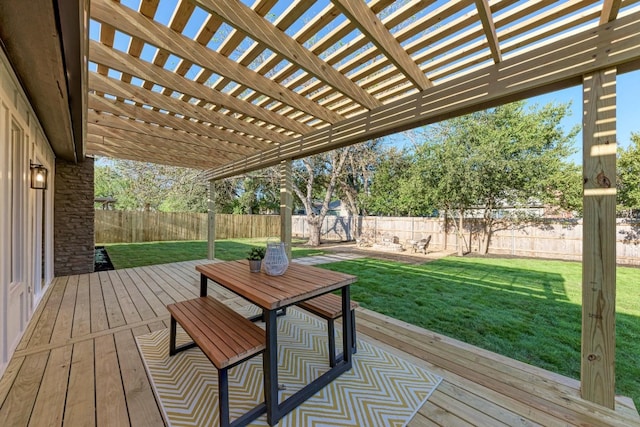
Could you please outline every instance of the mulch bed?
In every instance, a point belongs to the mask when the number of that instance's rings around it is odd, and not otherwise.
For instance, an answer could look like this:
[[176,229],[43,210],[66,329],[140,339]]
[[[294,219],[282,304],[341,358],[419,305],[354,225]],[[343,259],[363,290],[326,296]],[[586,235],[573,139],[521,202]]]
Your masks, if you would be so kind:
[[94,272],[114,270],[114,267],[104,246],[96,246],[94,253]]

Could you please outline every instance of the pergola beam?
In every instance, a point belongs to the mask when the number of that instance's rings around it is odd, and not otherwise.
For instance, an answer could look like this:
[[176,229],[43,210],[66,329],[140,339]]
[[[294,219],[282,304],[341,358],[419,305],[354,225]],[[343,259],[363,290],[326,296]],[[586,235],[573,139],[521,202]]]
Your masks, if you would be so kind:
[[148,136],[161,138],[167,141],[171,141],[176,148],[180,148],[183,144],[187,148],[191,145],[204,148],[214,148],[222,154],[227,153],[234,158],[241,158],[256,152],[257,150],[242,146],[236,146],[225,144],[221,144],[221,141],[205,137],[182,131],[167,128],[109,114],[99,113],[94,110],[89,110],[87,116],[88,128],[92,129],[107,128],[126,131],[133,132]]
[[610,22],[616,18],[618,14],[621,4],[622,0],[604,0],[602,11],[600,18],[600,24],[604,24]]
[[530,50],[467,74],[442,82],[437,86],[324,129],[291,140],[274,149],[266,151],[218,169],[207,171],[204,176],[218,178],[227,177],[274,165],[287,158],[299,158],[379,137],[509,102],[582,83],[582,75],[620,64],[638,64],[640,57],[640,34],[636,30],[640,24],[640,11],[594,29],[589,29],[541,47]]
[[495,26],[488,0],[475,0],[476,6],[480,20],[481,20],[482,24],[492,56],[494,63],[498,63],[502,61],[502,58]]
[[308,72],[315,77],[333,87],[355,101],[369,109],[377,108],[382,104],[375,98],[356,84],[320,59],[283,32],[258,15],[251,9],[240,2],[231,0],[193,0],[198,6],[211,13],[219,16],[230,25],[245,33],[254,40],[262,42],[273,51],[279,53],[288,60]]
[[189,38],[135,12],[130,9],[110,0],[93,0],[91,11],[92,17],[96,20],[110,25],[117,26],[119,30],[164,50],[171,52],[175,55],[263,94],[273,99],[286,104],[329,123],[333,123],[343,120],[342,116],[321,106],[236,62],[217,52],[212,50]]
[[421,91],[434,85],[431,82],[393,36],[385,27],[385,26],[364,1],[342,0],[331,0],[334,5],[360,30],[367,39],[377,46],[380,51]]
[[203,100],[234,112],[238,112],[284,129],[298,133],[310,132],[314,129],[297,121],[284,116],[256,106],[252,104],[212,89],[204,85],[175,74],[163,68],[130,56],[91,40],[89,60],[112,69],[133,75],[143,80],[149,81],[177,92]]
[[128,147],[138,147],[143,148],[145,152],[153,151],[154,143],[156,147],[156,151],[170,152],[174,155],[185,157],[186,156],[198,156],[209,159],[209,163],[220,164],[238,158],[239,154],[222,150],[213,144],[205,146],[184,141],[177,147],[174,140],[160,137],[150,133],[142,133],[131,130],[127,130],[105,126],[101,126],[89,123],[88,128],[89,134],[103,138],[110,138],[114,140],[126,141]]
[[218,126],[279,143],[289,139],[282,133],[276,132],[266,127],[256,125],[247,121],[237,120],[228,115],[190,103],[174,97],[163,95],[159,93],[90,71],[89,76],[89,89],[97,92],[104,93],[132,101],[138,105],[150,105],[156,110],[164,110],[179,114]]
[[139,120],[164,127],[168,127],[202,136],[219,140],[221,144],[232,149],[236,148],[241,152],[251,152],[255,150],[269,148],[274,146],[266,142],[251,138],[235,133],[219,129],[211,126],[181,118],[157,111],[98,96],[90,93],[88,107],[96,111],[107,112],[119,116],[128,117],[132,119]]

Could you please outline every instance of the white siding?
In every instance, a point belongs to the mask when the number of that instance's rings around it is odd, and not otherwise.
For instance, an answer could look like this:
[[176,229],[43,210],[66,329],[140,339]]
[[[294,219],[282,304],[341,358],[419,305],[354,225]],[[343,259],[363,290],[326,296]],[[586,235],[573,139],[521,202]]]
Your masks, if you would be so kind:
[[[39,123],[4,54],[0,51],[0,375],[3,373],[24,332],[26,325],[47,287],[53,278],[53,180],[55,161],[53,153]],[[49,171],[49,187],[46,191],[30,189],[29,162],[43,164]]]

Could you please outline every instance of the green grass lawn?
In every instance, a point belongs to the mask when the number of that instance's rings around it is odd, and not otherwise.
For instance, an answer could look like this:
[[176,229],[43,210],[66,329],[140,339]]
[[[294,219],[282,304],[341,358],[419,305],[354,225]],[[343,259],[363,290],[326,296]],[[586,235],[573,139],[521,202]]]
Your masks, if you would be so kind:
[[[170,241],[168,242],[157,242],[122,244],[104,244],[112,263],[116,269],[201,259],[207,259],[207,241]],[[215,254],[216,259],[228,260],[245,259],[251,246],[259,246],[266,247],[266,238],[260,239],[237,239],[216,241]],[[321,250],[293,246],[292,251],[293,258],[324,254]]]
[[[445,335],[545,369],[578,379],[580,374],[581,318],[581,263],[572,262],[520,259],[472,258],[450,257],[418,266],[371,259],[364,259],[321,265],[321,267],[358,276],[358,280],[352,287],[351,296],[364,307]],[[617,308],[616,385],[617,393],[634,398],[636,406],[640,407],[640,288],[640,268],[621,268],[617,269]]]

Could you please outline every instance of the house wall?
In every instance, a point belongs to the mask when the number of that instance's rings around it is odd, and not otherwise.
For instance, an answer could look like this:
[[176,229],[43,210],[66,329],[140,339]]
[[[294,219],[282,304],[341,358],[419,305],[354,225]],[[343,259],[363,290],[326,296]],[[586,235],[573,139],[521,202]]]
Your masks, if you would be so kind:
[[[19,342],[30,318],[53,278],[53,203],[54,173],[55,165],[54,156],[40,124],[5,55],[0,50],[0,375],[4,372],[8,362]],[[30,162],[44,165],[49,171],[49,190],[30,189]]]
[[56,178],[54,223],[55,275],[60,276],[75,274],[89,273],[94,271],[94,219],[95,215],[94,202],[94,162],[92,158],[87,158],[84,162],[74,163],[56,158]]

